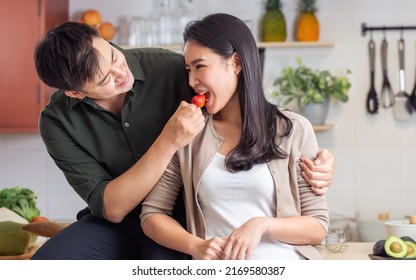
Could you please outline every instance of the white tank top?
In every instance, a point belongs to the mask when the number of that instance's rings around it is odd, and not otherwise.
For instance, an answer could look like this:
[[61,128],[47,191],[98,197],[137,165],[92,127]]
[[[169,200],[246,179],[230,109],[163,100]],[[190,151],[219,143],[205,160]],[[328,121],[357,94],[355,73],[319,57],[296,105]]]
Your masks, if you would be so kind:
[[[218,153],[203,174],[197,197],[202,210],[206,225],[207,230],[206,239],[214,237],[228,237],[232,231],[253,217],[275,217],[276,209],[276,197],[274,183],[267,164],[262,164],[254,165],[252,170],[233,173],[229,172],[225,169],[225,157]],[[254,251],[251,259],[265,259],[269,260],[278,259],[304,259],[293,246],[263,236],[259,244]]]

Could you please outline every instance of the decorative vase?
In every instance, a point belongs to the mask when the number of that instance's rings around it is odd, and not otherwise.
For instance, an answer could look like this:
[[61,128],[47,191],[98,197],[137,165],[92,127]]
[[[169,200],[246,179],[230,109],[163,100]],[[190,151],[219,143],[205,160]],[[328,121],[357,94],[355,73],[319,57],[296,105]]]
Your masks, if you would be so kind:
[[303,107],[300,106],[300,99],[298,99],[299,108],[300,112],[299,113],[304,116],[310,121],[312,125],[324,125],[328,114],[330,102],[329,98],[325,98],[324,102],[322,103],[310,103],[306,105]]

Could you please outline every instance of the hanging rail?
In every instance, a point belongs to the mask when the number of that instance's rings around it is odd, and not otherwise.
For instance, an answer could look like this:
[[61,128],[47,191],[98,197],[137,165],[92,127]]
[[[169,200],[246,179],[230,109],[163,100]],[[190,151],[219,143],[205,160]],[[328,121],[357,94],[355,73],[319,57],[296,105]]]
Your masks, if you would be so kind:
[[397,30],[401,30],[399,31],[408,30],[416,30],[416,26],[385,26],[371,27],[367,27],[365,23],[362,23],[361,26],[361,30],[362,36],[365,36],[367,31],[378,31]]

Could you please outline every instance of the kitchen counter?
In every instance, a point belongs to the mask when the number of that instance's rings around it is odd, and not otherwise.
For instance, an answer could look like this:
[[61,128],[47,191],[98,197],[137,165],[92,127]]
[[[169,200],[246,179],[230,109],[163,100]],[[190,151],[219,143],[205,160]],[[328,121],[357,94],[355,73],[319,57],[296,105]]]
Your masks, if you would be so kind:
[[[369,260],[371,259],[367,256],[372,253],[374,242],[350,242],[347,249],[343,252],[333,253],[326,248],[322,245],[315,246],[321,255],[324,260]],[[18,256],[7,256],[2,259],[26,259],[30,258],[34,251],[29,254],[26,254]],[[37,248],[41,246],[47,239],[42,237],[40,237],[37,244],[38,244]]]
[[344,252],[333,253],[327,249],[322,245],[316,246],[321,255],[324,260],[370,260],[368,255],[372,253],[374,242],[348,242],[348,247]]

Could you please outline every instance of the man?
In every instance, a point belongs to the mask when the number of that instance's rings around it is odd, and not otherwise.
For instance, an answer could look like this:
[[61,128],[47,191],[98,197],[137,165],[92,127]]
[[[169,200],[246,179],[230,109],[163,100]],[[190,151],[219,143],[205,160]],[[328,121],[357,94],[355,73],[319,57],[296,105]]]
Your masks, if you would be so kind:
[[[48,240],[35,254],[32,259],[187,259],[187,256],[157,245],[143,234],[139,219],[142,201],[163,173],[173,154],[180,148],[188,144],[203,128],[204,120],[201,109],[184,101],[189,101],[192,95],[186,81],[186,74],[182,54],[160,49],[139,49],[123,50],[102,39],[94,28],[81,23],[69,22],[50,30],[35,49],[35,64],[39,77],[48,85],[58,89],[42,112],[39,123],[40,133],[49,153],[66,177],[69,183],[89,206],[76,215],[78,220]],[[331,182],[334,164],[332,154],[325,150],[317,159],[323,162],[319,167],[306,159],[304,168],[306,177],[319,192],[325,192]],[[184,223],[182,204],[178,199],[177,220]]]

